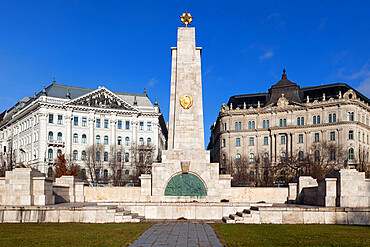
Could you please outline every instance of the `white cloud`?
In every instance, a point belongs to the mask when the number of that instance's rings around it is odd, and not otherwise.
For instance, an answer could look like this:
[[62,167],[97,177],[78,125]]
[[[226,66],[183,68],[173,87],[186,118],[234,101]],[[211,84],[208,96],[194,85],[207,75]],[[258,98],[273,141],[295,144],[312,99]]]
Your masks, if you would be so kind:
[[357,90],[369,98],[370,98],[370,77],[369,77],[365,79],[361,82],[360,83],[358,87],[357,86]]
[[158,83],[159,81],[155,78],[151,78],[147,84],[150,88],[151,87]]
[[322,19],[320,25],[319,24],[318,30],[320,30],[324,29],[325,24],[327,20],[327,18],[323,18],[325,19]]
[[272,50],[268,50],[270,51],[267,51],[262,55],[259,57],[260,62],[261,62],[266,59],[272,58],[274,55],[274,51]]

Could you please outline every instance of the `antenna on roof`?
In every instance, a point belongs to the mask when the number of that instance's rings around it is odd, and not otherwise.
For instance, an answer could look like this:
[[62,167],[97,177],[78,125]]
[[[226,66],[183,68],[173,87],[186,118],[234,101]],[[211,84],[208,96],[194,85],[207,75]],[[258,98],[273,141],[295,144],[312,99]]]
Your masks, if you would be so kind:
[[158,106],[157,97],[155,97],[155,106]]
[[136,96],[134,96],[134,100],[133,104],[136,106],[137,105],[137,101]]
[[146,94],[146,88],[144,88],[144,94]]

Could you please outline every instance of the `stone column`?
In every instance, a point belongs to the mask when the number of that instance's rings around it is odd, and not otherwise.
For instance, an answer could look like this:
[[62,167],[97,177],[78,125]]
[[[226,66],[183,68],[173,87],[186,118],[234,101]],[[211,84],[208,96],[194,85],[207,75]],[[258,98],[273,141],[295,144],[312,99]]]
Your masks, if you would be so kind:
[[95,115],[94,111],[90,111],[89,113],[88,122],[89,134],[87,138],[88,138],[88,140],[87,142],[89,145],[90,146],[94,145],[94,139],[95,141],[94,132],[95,125],[94,127],[95,119],[94,120],[95,116]]
[[39,115],[39,129],[38,134],[39,132],[38,145],[38,156],[39,170],[45,173],[47,172],[46,164],[44,160],[48,158],[47,155],[47,135],[48,131],[47,124],[47,113],[42,111]]
[[330,207],[334,207],[336,206],[337,188],[336,184],[338,179],[334,178],[325,178],[321,180],[320,180],[318,184],[318,204],[319,206]]
[[73,136],[72,129],[72,123],[73,115],[72,111],[68,110],[66,114],[65,120],[66,128],[66,142],[65,151],[66,157],[70,157],[68,156],[72,154],[72,134]]
[[142,201],[146,202],[150,201],[150,198],[152,194],[151,187],[152,178],[151,180],[151,174],[141,174],[139,178],[141,181],[141,188],[140,201]]
[[111,126],[111,138],[110,145],[115,145],[116,141],[116,128],[117,130],[116,126],[117,122],[116,118],[116,114],[111,114],[110,124]]

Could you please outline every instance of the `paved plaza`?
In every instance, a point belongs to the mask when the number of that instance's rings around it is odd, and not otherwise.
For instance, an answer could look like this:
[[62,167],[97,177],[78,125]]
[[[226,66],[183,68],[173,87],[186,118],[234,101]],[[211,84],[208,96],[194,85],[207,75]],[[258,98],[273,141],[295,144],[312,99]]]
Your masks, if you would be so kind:
[[211,226],[207,224],[200,223],[178,222],[162,222],[154,225],[141,235],[139,239],[134,242],[131,246],[136,246],[134,247],[143,246],[209,246],[222,246]]

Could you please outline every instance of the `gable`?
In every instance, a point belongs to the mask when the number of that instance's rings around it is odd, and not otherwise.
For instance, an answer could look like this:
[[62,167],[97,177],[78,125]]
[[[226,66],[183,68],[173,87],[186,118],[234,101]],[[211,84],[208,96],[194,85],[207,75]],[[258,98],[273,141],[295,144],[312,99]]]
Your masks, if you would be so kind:
[[137,112],[138,110],[134,107],[129,104],[121,98],[114,94],[110,91],[104,87],[102,87],[98,89],[87,94],[81,96],[73,100],[66,103],[65,104],[65,105],[72,106],[79,106],[99,108],[116,109],[128,110]]

